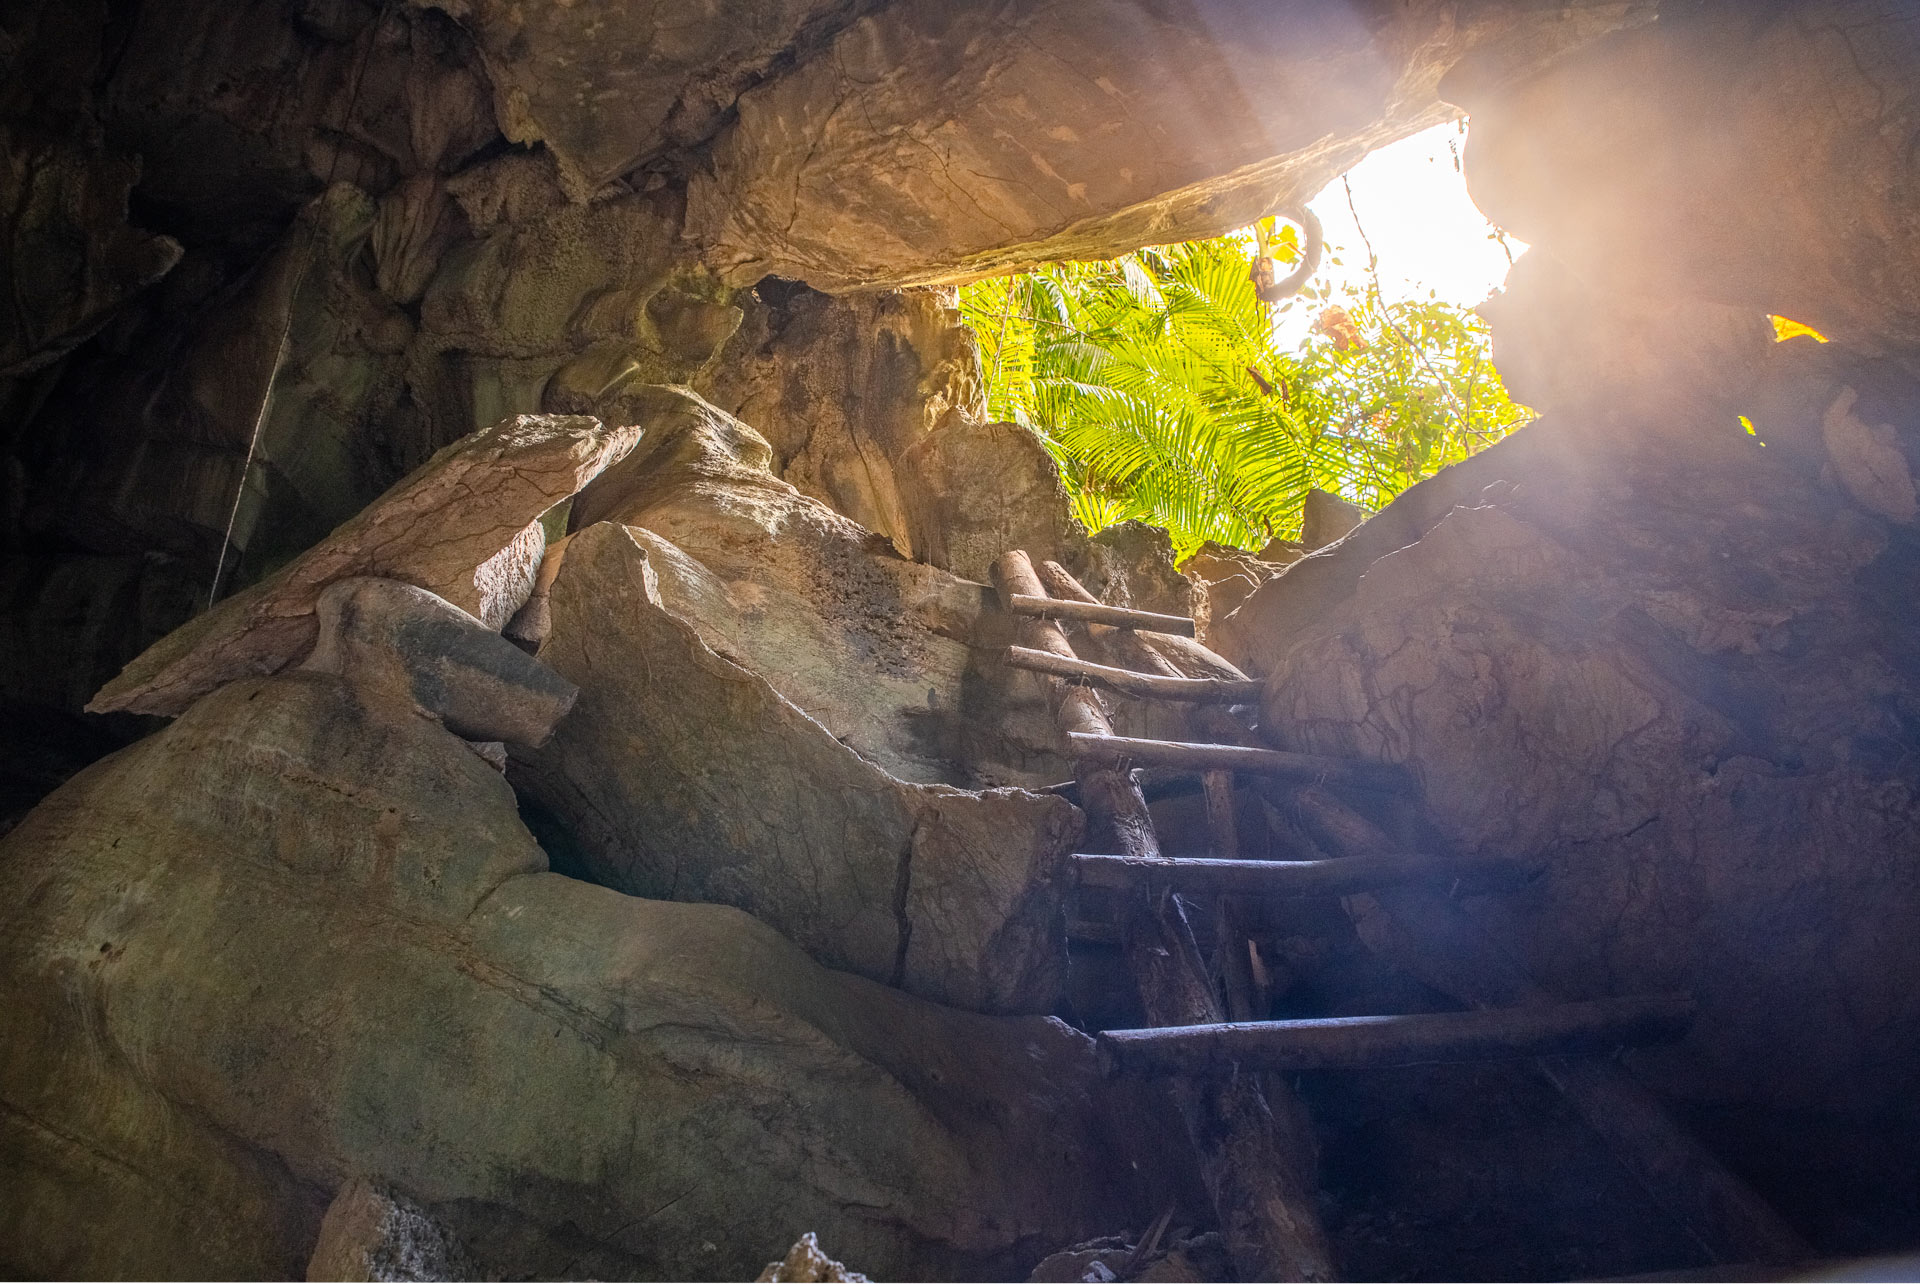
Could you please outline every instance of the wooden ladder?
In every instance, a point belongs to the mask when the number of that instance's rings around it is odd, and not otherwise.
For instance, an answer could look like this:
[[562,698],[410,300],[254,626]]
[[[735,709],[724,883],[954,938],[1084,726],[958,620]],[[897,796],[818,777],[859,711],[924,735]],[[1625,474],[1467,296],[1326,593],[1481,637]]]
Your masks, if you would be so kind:
[[[1150,1028],[1106,1031],[1096,1037],[1108,1073],[1164,1076],[1186,1125],[1237,1276],[1244,1281],[1334,1279],[1331,1251],[1317,1213],[1307,1112],[1276,1071],[1344,1069],[1483,1059],[1539,1058],[1539,1065],[1636,1178],[1717,1263],[1782,1263],[1810,1259],[1809,1248],[1763,1201],[1675,1124],[1656,1099],[1613,1063],[1583,1055],[1680,1037],[1695,1008],[1686,995],[1660,994],[1567,1003],[1534,984],[1461,911],[1447,890],[1463,883],[1496,887],[1537,873],[1508,860],[1468,859],[1400,850],[1340,793],[1412,792],[1406,773],[1390,765],[1280,751],[1257,745],[1226,707],[1256,702],[1261,684],[1197,642],[1193,620],[1102,604],[1057,562],[1034,563],[1017,549],[996,560],[991,573],[1003,609],[1022,619],[1008,664],[1051,677],[1056,717],[1076,760],[1075,793],[1087,820],[1086,851],[1071,857],[1078,886],[1117,890],[1126,906],[1119,937]],[[1252,1019],[1252,958],[1235,918],[1236,897],[1358,895],[1378,910],[1361,937],[1393,962],[1469,1007],[1464,1012],[1282,1021]],[[1237,774],[1280,788],[1337,855],[1333,860],[1240,860],[1232,791]],[[1163,854],[1134,765],[1200,774],[1211,854],[1201,858]],[[1191,703],[1211,742],[1180,742],[1117,736],[1096,688],[1143,700]],[[1090,663],[1076,655],[1063,623],[1103,632],[1103,647],[1129,667]],[[1214,917],[1218,990],[1187,918],[1191,901]]]

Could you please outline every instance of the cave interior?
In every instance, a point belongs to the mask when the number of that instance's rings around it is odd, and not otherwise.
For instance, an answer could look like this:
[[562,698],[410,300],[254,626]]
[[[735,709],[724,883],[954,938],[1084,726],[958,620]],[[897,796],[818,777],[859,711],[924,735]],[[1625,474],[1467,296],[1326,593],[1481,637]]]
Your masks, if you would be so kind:
[[[0,1274],[18,1278],[1249,1279],[1899,1278],[1920,1240],[1920,10],[1888,0],[729,0],[0,0]],[[981,353],[954,291],[984,277],[1233,231],[1298,204],[1379,147],[1464,116],[1466,186],[1487,217],[1531,246],[1484,310],[1504,383],[1539,419],[1275,565],[1229,549],[1176,568],[1166,532],[1132,521],[1089,535],[1034,433],[987,417]],[[1622,1012],[1651,995],[1636,1037],[1311,1065],[1215,1055],[1203,1070],[1142,1072],[1107,1033],[1197,1024]],[[1291,863],[1298,893],[1191,891],[1081,857]],[[1009,665],[1011,645],[1220,693],[1140,699]],[[1193,621],[1192,637],[1011,610],[1033,592]],[[1097,760],[1064,733],[1089,728],[1187,753]],[[1339,873],[1408,856],[1400,882]]]

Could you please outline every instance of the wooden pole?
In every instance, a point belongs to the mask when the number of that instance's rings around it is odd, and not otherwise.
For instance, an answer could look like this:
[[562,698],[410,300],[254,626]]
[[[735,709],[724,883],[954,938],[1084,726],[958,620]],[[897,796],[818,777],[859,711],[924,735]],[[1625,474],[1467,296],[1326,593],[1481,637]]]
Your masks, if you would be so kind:
[[[1291,1132],[1303,1121],[1299,1109],[1272,1111],[1250,1075],[1221,1080],[1176,1081],[1169,1087],[1186,1123],[1237,1277],[1246,1280],[1327,1280],[1333,1278],[1331,1250],[1319,1221],[1305,1157],[1312,1154],[1311,1140]],[[1125,930],[1125,950],[1148,1021],[1158,1026],[1218,1022],[1220,1013],[1178,897],[1165,893],[1139,898]],[[1156,858],[1160,851],[1144,798],[1122,765],[1082,758],[1075,769],[1092,840],[1126,856]],[[1111,736],[1112,727],[1094,692],[1084,686],[1056,683],[1060,700],[1058,720],[1067,735]],[[992,567],[992,580],[1004,604],[1015,596],[1043,597],[1046,593],[1025,552],[1005,553]],[[1022,631],[1024,646],[1070,659],[1078,659],[1056,622],[1031,616]]]
[[1003,605],[1010,613],[1032,617],[1090,623],[1190,637],[1196,630],[1191,617],[1169,615],[1107,605],[1102,603],[1055,599],[1043,595],[1014,594],[1003,596]]
[[1421,853],[1384,853],[1302,861],[1275,861],[1209,858],[1145,858],[1100,854],[1076,854],[1073,858],[1076,879],[1081,886],[1158,890],[1164,888],[1196,895],[1209,893],[1277,897],[1346,896],[1409,883],[1447,886],[1461,882],[1481,891],[1490,884],[1524,881],[1536,871],[1502,857],[1453,858]]
[[1258,699],[1262,685],[1252,680],[1239,681],[1208,678],[1190,678],[1150,674],[1078,660],[1070,661],[1051,653],[1018,646],[1007,647],[1006,662],[1011,666],[1065,678],[1089,681],[1106,689],[1138,698],[1198,703],[1249,703]]
[[1249,746],[1194,742],[1179,742],[1072,732],[1068,736],[1079,758],[1111,763],[1127,762],[1188,768],[1198,771],[1236,771],[1304,782],[1327,783],[1377,789],[1396,789],[1406,782],[1405,772],[1397,765],[1311,755]]
[[[1147,652],[1156,657],[1169,675],[1215,678],[1225,680],[1248,680],[1250,676],[1193,638],[1190,630],[1185,634],[1178,635],[1153,632],[1123,635],[1129,648]],[[1059,562],[1047,561],[1037,571],[1048,592],[1057,598],[1089,603],[1099,601]],[[1140,664],[1143,669],[1155,666]]]
[[1620,1047],[1675,1040],[1685,1033],[1697,1008],[1686,994],[1612,998],[1564,1004],[1458,1012],[1239,1023],[1104,1032],[1096,1038],[1108,1074],[1219,1075],[1246,1069],[1289,1071],[1374,1068],[1448,1062],[1528,1058],[1553,1055],[1606,1053]]
[[[1675,1122],[1657,1098],[1617,1065],[1607,1061],[1542,1058],[1537,1065],[1655,1201],[1674,1217],[1707,1254],[1720,1263],[1786,1263],[1812,1260],[1812,1248],[1769,1205]],[[1445,894],[1404,886],[1351,897],[1346,906],[1363,940],[1375,951],[1425,983],[1470,1006],[1485,1008],[1551,1004],[1558,999],[1537,984]],[[1388,850],[1393,844],[1373,823],[1324,790],[1305,787],[1293,799],[1305,824],[1334,849],[1357,854]]]
[[[1247,937],[1236,902],[1223,893],[1215,898],[1216,947],[1214,964],[1221,977],[1228,1017],[1235,1022],[1254,1019],[1254,982]],[[1240,848],[1234,811],[1233,778],[1229,771],[1208,771],[1202,777],[1207,827],[1212,855],[1225,864],[1240,864]],[[1264,1008],[1257,1015],[1267,1015]]]

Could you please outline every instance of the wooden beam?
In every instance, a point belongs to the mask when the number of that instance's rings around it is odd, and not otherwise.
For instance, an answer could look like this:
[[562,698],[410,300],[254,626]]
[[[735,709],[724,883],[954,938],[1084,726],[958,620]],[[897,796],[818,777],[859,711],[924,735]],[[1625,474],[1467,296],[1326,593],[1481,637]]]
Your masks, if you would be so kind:
[[[1314,1143],[1297,1102],[1284,1095],[1273,1110],[1250,1075],[1219,1082],[1173,1082],[1169,1091],[1183,1118],[1238,1279],[1324,1280],[1333,1278],[1332,1251],[1319,1220],[1311,1167]],[[1167,894],[1137,898],[1123,930],[1123,948],[1148,1020],[1163,1026],[1219,1021],[1220,1012],[1179,897]],[[1119,765],[1084,758],[1075,765],[1079,804],[1088,817],[1088,840],[1125,856],[1159,857],[1158,842],[1144,797],[1129,772]],[[1067,735],[1111,736],[1112,728],[1097,695],[1086,686],[1061,683],[1057,722]],[[1015,549],[995,561],[990,574],[1004,606],[1021,596],[1045,598],[1045,590],[1026,554]],[[1029,616],[1021,640],[1028,648],[1078,660],[1059,625],[1044,616]]]
[[[1170,676],[1206,677],[1228,680],[1246,680],[1250,676],[1190,636],[1150,632],[1128,633],[1118,635],[1122,643],[1153,656]],[[1037,572],[1047,592],[1056,598],[1089,603],[1099,601],[1064,567],[1056,561],[1044,561]]]
[[[1089,817],[1089,840],[1127,855],[1158,856],[1160,851],[1145,800],[1127,772],[1111,764],[1089,760],[1076,765],[1077,802]],[[1110,735],[1113,727],[1096,693],[1087,687],[1067,685],[1060,692],[1055,714],[1060,729],[1068,734]],[[1026,554],[1016,550],[1003,555],[990,569],[992,579],[1003,605],[1018,597],[1045,593]],[[1026,648],[1070,660],[1078,659],[1059,624],[1041,617],[1028,617],[1020,638]]]
[[[1263,996],[1256,996],[1256,982],[1251,963],[1250,943],[1243,925],[1240,902],[1224,893],[1214,896],[1216,939],[1212,968],[1221,978],[1227,1018],[1232,1022],[1247,1021],[1268,1015]],[[1234,781],[1231,772],[1211,771],[1202,774],[1202,782],[1209,849],[1214,858],[1231,863],[1239,862],[1241,854],[1235,812]]]
[[1261,684],[1252,680],[1231,680],[1159,676],[1078,660],[1068,660],[1052,653],[1019,646],[1007,647],[1006,662],[1011,666],[1067,679],[1088,681],[1118,693],[1139,698],[1199,703],[1237,704],[1254,702],[1260,696]]
[[1200,771],[1228,770],[1301,781],[1384,789],[1400,788],[1407,778],[1399,766],[1354,759],[1343,759],[1246,746],[1166,741],[1070,732],[1069,739],[1078,757],[1098,762],[1175,766]]
[[1554,1005],[1430,1014],[1362,1016],[1313,1020],[1235,1023],[1104,1032],[1096,1040],[1107,1074],[1220,1075],[1239,1069],[1293,1071],[1375,1068],[1444,1062],[1478,1061],[1611,1052],[1620,1047],[1672,1041],[1685,1033],[1697,1009],[1690,996],[1669,994],[1610,998]]
[[1503,857],[1451,858],[1419,853],[1390,853],[1311,861],[1274,861],[1207,858],[1145,858],[1098,854],[1077,854],[1071,857],[1077,882],[1084,887],[1169,889],[1193,895],[1208,893],[1276,897],[1344,896],[1410,883],[1449,885],[1458,880],[1478,888],[1498,880],[1523,881],[1535,871]]
[[1186,637],[1194,637],[1195,623],[1190,617],[1168,615],[1102,604],[1056,599],[1041,595],[1017,593],[1003,598],[1004,608],[1012,613],[1037,618],[1108,625],[1115,627],[1150,631]]
[[[1675,1122],[1657,1098],[1615,1062],[1545,1058],[1538,1067],[1652,1198],[1680,1224],[1708,1256],[1721,1263],[1790,1263],[1812,1260],[1812,1247],[1761,1197]],[[1377,953],[1425,983],[1463,1003],[1482,1008],[1551,1004],[1557,999],[1537,983],[1446,894],[1406,886],[1350,897],[1345,904],[1362,940]],[[1324,790],[1304,787],[1292,797],[1299,817],[1328,847],[1353,855],[1389,850],[1392,842],[1372,822]]]

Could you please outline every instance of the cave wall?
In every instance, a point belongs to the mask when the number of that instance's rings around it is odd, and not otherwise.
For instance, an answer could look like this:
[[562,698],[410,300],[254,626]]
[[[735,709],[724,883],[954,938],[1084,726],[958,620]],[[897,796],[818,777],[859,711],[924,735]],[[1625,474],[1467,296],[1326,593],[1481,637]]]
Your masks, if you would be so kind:
[[[940,423],[978,415],[978,364],[956,319],[929,295],[763,298],[746,287],[775,270],[824,290],[870,290],[1223,229],[1310,192],[1366,150],[1444,114],[1432,86],[1466,54],[1523,66],[1651,12],[1651,4],[1591,2],[1547,12],[1495,3],[1271,7],[1249,3],[953,5],[772,0],[687,13],[659,2],[560,5],[264,0],[238,6],[96,0],[56,9],[17,3],[0,15],[7,309],[0,321],[0,413],[5,419],[3,700],[26,739],[86,741],[76,697],[209,600],[277,568],[449,441],[515,412],[589,412],[633,383],[687,383],[762,423],[796,485],[914,552],[907,522],[928,491],[900,475],[899,457]],[[23,800],[41,788],[25,765],[11,779]]]
[[[597,513],[681,527],[619,544],[618,526],[574,524],[591,556],[548,582],[557,665],[590,687],[600,621],[631,609],[624,666],[644,666],[652,628],[765,724],[729,788],[828,762],[847,792],[891,799],[857,927],[796,913],[775,932],[724,906],[666,907],[549,876],[503,785],[443,732],[405,748],[453,780],[406,843],[358,812],[337,825],[421,864],[337,871],[329,838],[252,814],[271,860],[211,821],[237,779],[269,778],[245,696],[322,709],[269,731],[305,746],[284,787],[407,792],[373,731],[317,677],[248,677],[34,814],[9,849],[8,976],[21,977],[8,1099],[137,1164],[10,1122],[10,1163],[36,1166],[29,1268],[109,1273],[152,1253],[197,1271],[295,1272],[329,1192],[367,1167],[404,1179],[443,1217],[521,1226],[524,1270],[714,1272],[700,1246],[777,1190],[783,1217],[830,1219],[878,1270],[1009,1271],[1164,1196],[1111,1179],[1096,1137],[1120,1102],[1091,1087],[1085,1044],[1035,1016],[982,1017],[919,1001],[1031,1013],[1052,999],[1047,958],[991,993],[951,981],[978,959],[910,954],[904,916],[952,912],[928,886],[872,887],[944,840],[918,822],[993,783],[1039,784],[1064,764],[1016,735],[988,745],[967,718],[1040,718],[1034,693],[981,692],[978,578],[1011,543],[1059,557],[1108,599],[1203,616],[1207,607],[1144,528],[1087,537],[1064,520],[1057,479],[1029,434],[981,422],[979,360],[943,284],[1045,258],[1224,230],[1304,196],[1367,150],[1462,106],[1474,114],[1468,178],[1484,209],[1537,247],[1492,309],[1502,372],[1544,419],[1258,585],[1208,636],[1268,680],[1265,734],[1279,745],[1406,762],[1425,788],[1425,841],[1546,861],[1523,895],[1468,907],[1545,981],[1573,995],[1684,986],[1706,1007],[1688,1044],[1632,1063],[1649,1083],[1700,1102],[1885,1109],[1911,1098],[1920,1044],[1913,945],[1920,656],[1910,617],[1920,409],[1911,308],[1914,20],[1885,4],[1666,4],[1592,4],[762,3],[688,14],[664,4],[99,3],[0,8],[5,468],[0,656],[11,824],[65,774],[155,724],[81,719],[78,707],[148,642],[299,556],[451,441],[521,411],[641,421],[666,384],[741,422],[742,475]],[[741,1195],[708,1189],[677,1213],[670,1244],[629,1232],[664,1180],[604,1137],[580,1149],[501,1124],[482,1091],[439,1103],[448,1151],[395,1149],[379,1121],[417,1109],[425,1084],[552,1018],[570,1033],[498,1094],[532,1090],[563,1140],[585,1101],[668,1150],[705,1145],[700,1103],[664,1122],[606,1082],[722,1066],[762,1033],[802,1066],[757,1061],[725,1099],[737,1110],[808,1114],[777,1087],[790,1072],[858,1083],[877,1112],[856,1159],[785,1152],[771,1178],[751,1161],[769,1138],[731,1115]],[[836,558],[849,616],[912,593],[929,663],[870,686],[962,692],[954,743],[931,753],[840,664],[778,670],[807,627],[863,664],[863,624],[791,599],[804,562]],[[86,1190],[120,1190],[129,1223],[158,1225],[204,1174],[231,1196],[180,1235],[85,1244]],[[644,811],[582,867],[648,895],[678,895],[679,874],[633,858],[687,817]],[[607,682],[577,735],[648,752],[639,713],[698,741],[684,707]],[[166,960],[192,956],[229,982],[263,968],[276,987],[226,1043],[178,1038],[235,1015],[210,989],[167,990]],[[360,1008],[381,1018],[320,1042],[311,1073],[235,1089],[232,1067]],[[718,987],[679,956],[619,953],[654,931],[762,969]],[[791,855],[733,833],[689,788],[690,833],[728,859]],[[232,927],[279,916],[314,949],[281,966]],[[1041,874],[1071,843],[1063,802],[1006,802],[1034,815]],[[906,1118],[943,1154],[940,1181],[916,1177],[886,1129]],[[511,892],[473,928],[483,870],[482,847],[513,865]],[[995,1176],[1038,1171],[1049,1126],[1072,1142],[1057,1190]],[[1030,1110],[1011,1122],[948,1073],[1005,1084]],[[1766,311],[1815,323],[1835,342],[1771,344]],[[178,777],[192,785],[158,821],[127,801]],[[826,806],[798,864],[830,851],[843,820]],[[686,893],[740,905],[764,890],[746,877]],[[396,999],[359,948],[381,949],[418,1002]],[[48,1097],[42,1055],[97,1092]],[[901,1052],[893,1025],[972,1052]],[[491,836],[442,853],[435,831],[478,822]],[[953,823],[954,867],[971,876],[970,828]],[[496,1020],[503,967],[527,986]],[[698,1041],[654,1043],[694,1011]],[[954,715],[930,696],[909,730]],[[412,1064],[363,1059],[384,1038]]]
[[[1920,571],[1914,478],[1920,471],[1920,390],[1900,274],[1912,268],[1911,150],[1911,69],[1920,57],[1920,28],[1903,10],[1839,5],[1689,12],[1654,29],[1612,35],[1509,88],[1464,90],[1474,123],[1465,165],[1470,190],[1494,218],[1536,244],[1487,308],[1503,378],[1542,418],[1507,441],[1411,490],[1348,538],[1258,588],[1214,638],[1267,677],[1268,735],[1286,747],[1406,762],[1422,779],[1427,843],[1542,862],[1545,873],[1526,893],[1474,899],[1471,911],[1536,977],[1568,995],[1686,988],[1702,1001],[1702,1018],[1679,1047],[1633,1055],[1639,1074],[1676,1096],[1793,1109],[1902,1113],[1920,1079],[1920,959],[1910,929],[1920,892],[1920,640],[1910,610]],[[1766,313],[1815,319],[1832,339],[1776,341]]]

